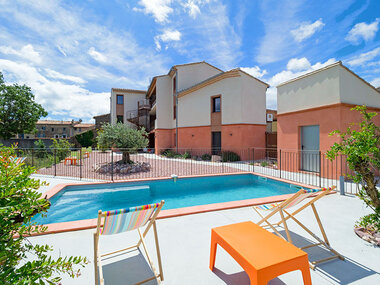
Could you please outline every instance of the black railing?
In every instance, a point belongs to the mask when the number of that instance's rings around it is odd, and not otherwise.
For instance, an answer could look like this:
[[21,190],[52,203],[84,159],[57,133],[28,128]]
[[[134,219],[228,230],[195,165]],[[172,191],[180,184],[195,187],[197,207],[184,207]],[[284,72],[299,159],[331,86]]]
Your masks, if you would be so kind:
[[[100,180],[116,181],[121,180],[129,180],[177,176],[189,176],[251,172],[267,176],[291,181],[316,187],[322,187],[337,186],[338,191],[353,194],[357,193],[358,185],[352,182],[348,176],[353,173],[348,167],[344,156],[340,156],[331,161],[321,152],[311,152],[269,149],[261,148],[235,149],[222,149],[217,151],[218,155],[213,155],[213,149],[152,149],[130,150],[110,149],[106,150],[76,149],[52,149],[18,149],[18,156],[26,158],[25,163],[35,167],[37,174],[75,179]],[[129,161],[123,161],[123,157],[129,157]]]

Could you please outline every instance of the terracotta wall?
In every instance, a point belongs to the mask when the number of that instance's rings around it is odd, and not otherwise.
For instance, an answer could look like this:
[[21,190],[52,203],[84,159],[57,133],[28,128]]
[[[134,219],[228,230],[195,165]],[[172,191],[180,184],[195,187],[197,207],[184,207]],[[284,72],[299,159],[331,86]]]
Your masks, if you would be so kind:
[[172,148],[174,147],[173,142],[173,135],[174,131],[171,129],[156,129],[154,130],[155,140],[155,150],[156,154],[160,154],[161,151],[166,149],[168,148]]
[[[341,174],[345,174],[348,170],[345,165],[345,158],[340,158],[332,162],[328,160],[325,154],[335,142],[339,142],[339,138],[335,135],[329,136],[332,131],[337,130],[345,131],[350,124],[361,122],[361,115],[356,111],[351,111],[352,105],[346,104],[334,104],[336,105],[326,106],[322,108],[317,108],[296,112],[278,115],[278,149],[282,151],[281,157],[282,165],[282,170],[296,172],[300,171],[300,135],[301,126],[316,125],[320,125],[321,176],[333,179],[338,178]],[[379,114],[375,118],[375,123],[380,124],[380,110],[371,108],[367,108],[371,111],[377,111]]]

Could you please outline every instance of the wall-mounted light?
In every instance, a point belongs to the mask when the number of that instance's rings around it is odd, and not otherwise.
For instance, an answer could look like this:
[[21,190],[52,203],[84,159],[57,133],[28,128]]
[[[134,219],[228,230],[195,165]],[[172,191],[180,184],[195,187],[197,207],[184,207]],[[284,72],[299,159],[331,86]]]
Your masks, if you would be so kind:
[[230,133],[230,136],[232,136],[232,133]]
[[194,137],[194,134],[192,134],[192,137]]

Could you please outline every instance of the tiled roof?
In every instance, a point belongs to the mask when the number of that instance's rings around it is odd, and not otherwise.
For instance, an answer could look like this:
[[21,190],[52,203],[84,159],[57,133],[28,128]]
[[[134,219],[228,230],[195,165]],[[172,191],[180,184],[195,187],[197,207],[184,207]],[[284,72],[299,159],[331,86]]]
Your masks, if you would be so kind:
[[38,120],[37,123],[37,125],[71,125],[72,123],[72,121],[68,121],[52,120]]
[[95,127],[95,124],[83,123],[78,123],[80,124],[75,124],[74,127],[79,128],[86,128]]

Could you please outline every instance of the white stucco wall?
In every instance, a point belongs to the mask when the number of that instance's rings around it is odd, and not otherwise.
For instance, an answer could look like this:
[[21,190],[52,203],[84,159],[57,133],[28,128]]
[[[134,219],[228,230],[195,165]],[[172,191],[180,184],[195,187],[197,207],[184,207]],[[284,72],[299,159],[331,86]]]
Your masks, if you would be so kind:
[[116,110],[117,100],[117,95],[125,95],[123,96],[124,108],[124,112],[123,117],[124,123],[129,123],[126,118],[127,116],[127,112],[130,111],[137,110],[138,106],[138,101],[141,100],[145,99],[146,95],[143,93],[136,92],[130,91],[119,91],[111,90],[111,124],[115,124],[117,120]]
[[188,88],[198,83],[207,79],[208,78],[220,73],[221,71],[205,63],[201,63],[197,64],[187,65],[177,67],[177,82],[178,90],[180,91],[184,89]]
[[170,129],[172,128],[173,114],[173,107],[172,78],[168,75],[166,76],[157,77],[156,86],[156,128]]
[[297,80],[281,86],[277,87],[277,102],[278,114],[302,110],[317,107],[339,103],[339,89],[340,85],[339,81],[340,67],[336,66],[330,68]]
[[299,79],[282,86],[277,87],[277,98],[278,114],[302,110],[339,103],[343,103],[359,105],[366,105],[372,107],[380,108],[380,93],[367,84],[362,80],[340,65],[337,65],[332,67]]
[[241,104],[242,122],[249,124],[266,124],[266,92],[267,88],[264,84],[253,78],[247,75],[240,71],[241,76],[240,78],[242,89],[242,99]]
[[341,102],[343,103],[359,105],[367,105],[365,106],[380,108],[380,93],[375,90],[369,86],[364,82],[348,71],[344,68],[341,67],[339,71],[340,75],[340,92]]
[[210,85],[179,98],[179,112],[178,116],[179,122],[179,127],[202,126],[206,126],[210,125],[211,115],[211,96],[221,95],[222,124],[266,124],[265,111],[266,110],[265,95],[266,87],[254,79],[246,75],[242,75],[238,77],[227,78]]

